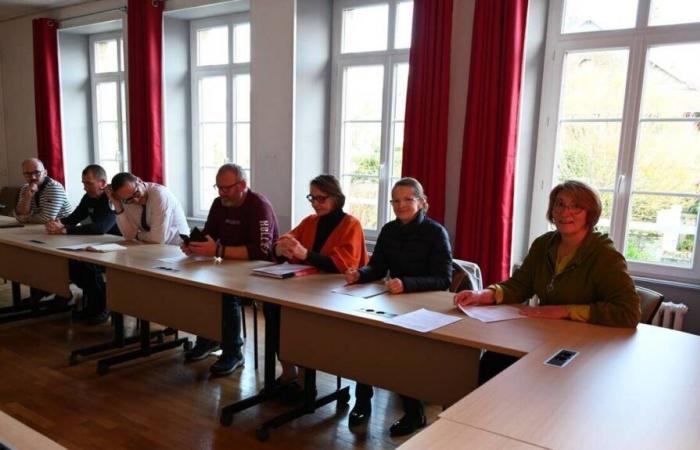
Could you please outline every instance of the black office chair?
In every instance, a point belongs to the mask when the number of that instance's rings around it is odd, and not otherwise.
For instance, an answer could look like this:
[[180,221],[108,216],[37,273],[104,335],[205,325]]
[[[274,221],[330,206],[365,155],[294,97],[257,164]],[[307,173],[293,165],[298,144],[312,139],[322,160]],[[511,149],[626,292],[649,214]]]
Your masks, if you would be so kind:
[[652,324],[652,321],[665,297],[660,293],[644,287],[636,286],[636,291],[640,298],[641,316],[640,323],[648,324]]

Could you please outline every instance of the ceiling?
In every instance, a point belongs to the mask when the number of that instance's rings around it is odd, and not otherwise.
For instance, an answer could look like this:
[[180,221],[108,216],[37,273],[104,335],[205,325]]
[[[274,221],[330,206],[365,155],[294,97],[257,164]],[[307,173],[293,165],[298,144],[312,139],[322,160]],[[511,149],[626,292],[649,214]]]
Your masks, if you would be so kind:
[[95,0],[0,0],[0,22],[25,15],[39,13],[39,12],[52,9],[80,3],[87,3]]

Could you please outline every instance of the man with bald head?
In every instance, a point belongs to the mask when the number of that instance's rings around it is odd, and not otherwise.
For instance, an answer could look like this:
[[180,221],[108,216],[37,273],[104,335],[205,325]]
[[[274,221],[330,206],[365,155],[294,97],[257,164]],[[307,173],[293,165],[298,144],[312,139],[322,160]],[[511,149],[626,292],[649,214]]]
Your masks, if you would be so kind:
[[26,183],[22,186],[15,212],[17,220],[24,223],[45,223],[66,217],[71,213],[72,208],[67,198],[64,188],[61,184],[49,177],[43,164],[38,158],[30,158],[22,162],[22,170]]

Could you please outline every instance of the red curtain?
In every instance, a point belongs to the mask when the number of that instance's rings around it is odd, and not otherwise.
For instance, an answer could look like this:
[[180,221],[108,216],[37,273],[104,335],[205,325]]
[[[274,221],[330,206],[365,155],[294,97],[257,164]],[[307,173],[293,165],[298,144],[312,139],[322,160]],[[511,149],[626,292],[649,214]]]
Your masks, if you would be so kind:
[[497,282],[507,278],[509,274],[511,243],[513,196],[522,60],[525,35],[527,0],[477,0],[475,8],[467,105],[463,145],[455,254],[459,257],[479,264],[486,284]]
[[128,70],[130,157],[131,172],[147,181],[163,183],[162,126],[162,53],[163,1],[154,0],[128,0]]
[[60,103],[60,87],[58,63],[58,45],[57,38],[58,24],[53,20],[45,18],[33,19],[34,84],[35,92],[35,114],[37,141],[37,157],[42,160],[51,177],[65,185],[63,163],[62,135]]
[[429,198],[430,207],[428,213],[435,220],[443,222],[445,209],[445,173],[447,142],[447,124],[449,100],[450,62],[452,15],[452,0],[414,0],[412,40],[410,54],[405,118],[402,175],[414,177],[422,183]]

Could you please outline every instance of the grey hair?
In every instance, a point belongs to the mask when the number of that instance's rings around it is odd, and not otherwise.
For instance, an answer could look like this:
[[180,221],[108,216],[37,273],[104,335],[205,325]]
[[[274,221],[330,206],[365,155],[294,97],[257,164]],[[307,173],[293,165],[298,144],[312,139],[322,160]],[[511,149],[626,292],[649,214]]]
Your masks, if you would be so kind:
[[216,176],[218,177],[226,172],[231,172],[236,175],[239,181],[243,181],[247,182],[247,176],[245,171],[240,165],[233,163],[225,163],[219,168]]

